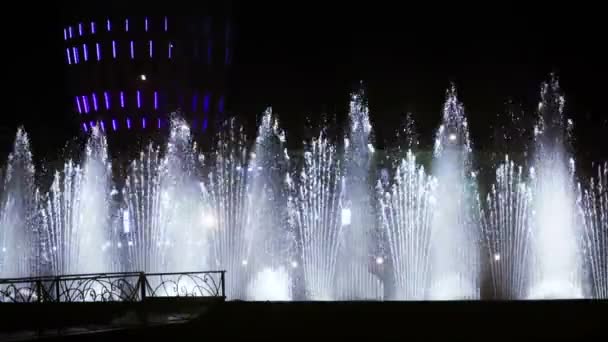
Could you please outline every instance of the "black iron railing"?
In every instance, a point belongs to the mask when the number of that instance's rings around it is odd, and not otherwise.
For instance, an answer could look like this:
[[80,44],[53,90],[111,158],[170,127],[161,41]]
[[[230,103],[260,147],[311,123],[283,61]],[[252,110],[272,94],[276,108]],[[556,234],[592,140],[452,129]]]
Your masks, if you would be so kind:
[[149,273],[137,272],[65,275],[59,276],[6,279],[0,279],[0,303],[62,303],[85,302],[137,302],[152,298],[190,297],[195,298],[225,298],[225,271],[206,271],[204,272],[167,273]]

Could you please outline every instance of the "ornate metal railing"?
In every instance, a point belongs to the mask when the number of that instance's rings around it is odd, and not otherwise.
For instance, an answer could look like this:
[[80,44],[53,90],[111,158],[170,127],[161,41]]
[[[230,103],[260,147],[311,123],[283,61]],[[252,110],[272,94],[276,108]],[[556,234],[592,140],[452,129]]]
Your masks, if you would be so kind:
[[66,275],[53,277],[43,277],[4,279],[0,279],[0,303],[61,303],[84,302],[134,302],[143,301],[149,298],[198,297],[225,298],[225,271],[208,271],[204,272],[168,273],[146,273],[140,272]]

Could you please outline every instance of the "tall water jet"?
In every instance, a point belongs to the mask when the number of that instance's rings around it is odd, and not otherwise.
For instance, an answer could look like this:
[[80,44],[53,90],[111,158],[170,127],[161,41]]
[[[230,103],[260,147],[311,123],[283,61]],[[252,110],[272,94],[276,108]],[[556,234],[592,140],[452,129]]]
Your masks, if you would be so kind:
[[431,288],[429,294],[429,299],[476,299],[480,296],[479,279],[479,252],[478,201],[476,185],[476,177],[471,168],[471,149],[467,122],[462,104],[457,99],[455,87],[448,90],[443,110],[443,118],[435,142],[433,166],[433,173],[439,183],[434,193],[437,203],[432,222],[432,265]]
[[528,297],[534,299],[545,298],[579,298],[584,296],[583,290],[582,267],[580,252],[582,231],[577,221],[574,173],[574,161],[567,152],[568,130],[571,120],[566,121],[564,113],[564,100],[557,79],[553,78],[550,82],[543,84],[541,91],[541,101],[539,105],[539,119],[534,131],[536,147],[532,172],[534,191],[534,219],[532,247],[534,263]]
[[82,167],[68,160],[62,172],[57,171],[41,212],[48,250],[52,274],[73,274],[110,272],[116,270],[117,266],[114,256],[118,247],[117,235],[112,229],[110,222],[111,167],[108,158],[106,137],[98,128],[94,127],[86,145]]
[[433,215],[435,199],[433,195],[434,180],[426,174],[423,167],[417,164],[414,154],[410,150],[396,169],[393,183],[387,190],[379,180],[377,187],[380,206],[380,214],[382,227],[386,232],[389,248],[391,271],[394,275],[394,290],[390,299],[409,300],[425,300],[430,282],[431,258],[431,224]]
[[374,212],[373,202],[374,196],[373,183],[370,179],[371,168],[375,150],[372,138],[372,129],[369,118],[369,111],[364,92],[362,86],[360,90],[351,94],[349,110],[349,127],[344,148],[344,171],[343,206],[342,210],[349,213],[349,222],[342,222],[342,229],[336,289],[338,298],[350,300],[357,299],[381,299],[383,294],[382,283],[378,277],[371,272],[377,256],[371,254],[373,250],[373,232],[376,226],[376,216]]
[[593,298],[600,299],[608,299],[608,185],[608,165],[606,163],[598,167],[596,178],[591,178],[588,188],[580,192],[582,216],[584,225],[584,239],[586,262],[591,282],[591,293]]
[[341,206],[342,175],[335,147],[322,132],[317,138],[313,138],[304,154],[304,164],[293,186],[293,193],[288,200],[290,215],[290,223],[297,229],[299,238],[298,247],[301,255],[306,295],[310,300],[331,300],[335,298],[334,286],[340,234],[341,230],[344,225],[350,224],[352,212],[347,208]]
[[[289,271],[297,262],[295,258],[295,235],[288,223],[287,203],[289,175],[289,157],[287,153],[285,132],[280,128],[279,122],[270,107],[263,114],[249,162],[250,176],[250,192],[248,208],[248,232],[247,237],[251,239],[247,244],[249,258],[248,267],[258,274],[254,280],[257,284],[249,287],[248,296],[258,299],[266,297],[269,291],[277,291],[284,294],[291,293],[291,285],[289,281]],[[285,295],[278,295],[279,298],[285,299]],[[260,295],[251,291],[262,291]],[[286,285],[285,289],[278,288]],[[273,285],[274,281],[281,281]],[[286,282],[284,275],[288,277]]]
[[205,208],[203,212],[203,221],[209,229],[210,249],[210,264],[213,268],[228,270],[227,277],[227,297],[235,299],[246,299],[247,284],[252,271],[249,266],[250,248],[249,242],[253,240],[248,218],[248,205],[252,200],[249,196],[249,174],[253,172],[253,168],[248,167],[248,150],[246,137],[241,126],[237,127],[233,118],[218,136],[217,149],[205,166],[211,168],[202,185]]
[[493,289],[493,298],[506,299],[526,299],[530,272],[531,210],[532,195],[530,187],[525,183],[522,173],[522,167],[517,166],[506,156],[504,162],[497,167],[496,174],[496,180],[486,198],[486,206],[482,216],[482,227],[488,254],[487,257]]
[[164,161],[165,166],[161,181],[161,207],[163,222],[163,236],[168,247],[166,258],[168,270],[177,271],[196,271],[209,268],[209,263],[207,259],[208,241],[210,231],[207,206],[201,186],[201,162],[196,152],[197,148],[192,139],[190,128],[182,118],[174,117],[171,121],[171,130]]
[[42,256],[42,247],[40,243],[40,229],[36,222],[37,192],[34,179],[35,173],[28,137],[25,131],[21,127],[17,132],[12,152],[9,156],[3,182],[0,207],[0,278],[9,278],[33,276],[39,274]]
[[126,270],[131,271],[160,272],[168,269],[166,261],[167,248],[164,225],[166,221],[161,205],[162,194],[161,181],[167,172],[165,161],[162,157],[159,149],[149,144],[145,150],[140,152],[139,157],[131,162],[123,191],[124,204],[119,215],[119,222],[122,229],[122,235],[127,245]]

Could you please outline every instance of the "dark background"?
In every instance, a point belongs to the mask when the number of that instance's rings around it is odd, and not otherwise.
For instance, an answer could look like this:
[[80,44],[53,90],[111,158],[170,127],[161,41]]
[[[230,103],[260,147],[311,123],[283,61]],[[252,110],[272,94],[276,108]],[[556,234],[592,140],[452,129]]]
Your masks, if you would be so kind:
[[[455,81],[469,118],[474,146],[479,149],[489,148],[496,114],[505,108],[504,103],[509,98],[522,105],[531,118],[539,100],[540,83],[555,71],[559,77],[566,96],[568,114],[575,119],[575,145],[582,160],[604,159],[606,70],[605,27],[599,6],[556,5],[557,3],[520,6],[504,3],[483,5],[443,4],[414,5],[408,2],[370,1],[343,3],[304,1],[275,2],[253,1],[226,1],[236,30],[233,65],[229,75],[227,109],[253,126],[255,120],[267,105],[272,105],[282,120],[292,147],[300,146],[306,116],[316,120],[321,113],[334,114],[343,119],[348,102],[348,92],[362,79],[367,86],[372,119],[380,146],[392,135],[406,111],[413,111],[424,144],[430,144],[440,118],[446,88]],[[94,1],[64,2],[54,4],[12,3],[2,22],[4,109],[0,119],[0,143],[3,160],[10,150],[16,128],[22,124],[30,134],[36,160],[60,157],[67,141],[80,134],[75,117],[69,114],[69,104],[66,100],[62,28],[75,15],[103,11],[117,15],[158,11],[184,14],[199,10],[200,5],[175,2],[161,2],[155,5],[145,2]]]

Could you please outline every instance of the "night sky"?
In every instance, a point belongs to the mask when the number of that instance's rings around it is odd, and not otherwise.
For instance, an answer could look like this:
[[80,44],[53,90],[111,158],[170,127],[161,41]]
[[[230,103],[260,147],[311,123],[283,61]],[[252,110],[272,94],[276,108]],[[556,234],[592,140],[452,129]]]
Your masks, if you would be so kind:
[[[406,111],[413,112],[424,142],[429,142],[439,122],[445,89],[454,81],[470,120],[473,140],[477,148],[487,147],[496,113],[504,109],[504,102],[510,98],[520,103],[531,116],[539,97],[540,82],[548,79],[550,72],[557,72],[566,96],[568,112],[576,121],[577,149],[603,155],[605,120],[606,67],[605,34],[599,8],[559,8],[554,1],[552,6],[520,7],[507,4],[480,6],[456,4],[418,6],[379,1],[340,5],[311,1],[276,2],[250,1],[233,1],[231,10],[236,32],[233,66],[229,74],[227,110],[252,123],[267,105],[272,105],[288,129],[288,139],[300,141],[306,116],[316,119],[322,112],[344,118],[349,91],[362,79],[368,90],[372,119],[380,142],[391,136]],[[36,158],[52,158],[60,152],[66,141],[79,134],[75,118],[69,115],[65,89],[62,32],[65,19],[76,13],[94,10],[91,4],[60,3],[42,8],[23,1],[2,24],[5,63],[3,104],[7,104],[0,121],[0,141],[4,159],[10,148],[16,127],[22,123],[31,135]],[[171,13],[197,10],[196,6],[177,5],[172,1],[164,4]],[[108,5],[116,11],[134,11],[149,7],[131,5]]]

